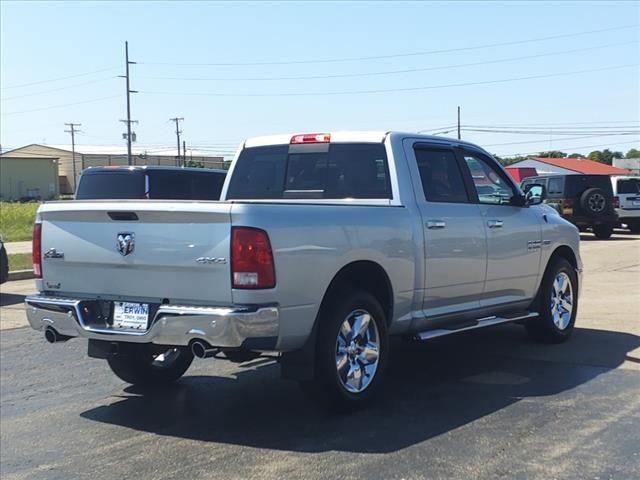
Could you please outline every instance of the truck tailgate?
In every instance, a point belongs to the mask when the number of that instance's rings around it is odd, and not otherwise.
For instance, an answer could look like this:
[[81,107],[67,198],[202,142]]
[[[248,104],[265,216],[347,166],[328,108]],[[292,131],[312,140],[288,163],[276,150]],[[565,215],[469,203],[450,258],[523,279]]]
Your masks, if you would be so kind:
[[212,202],[97,201],[93,202],[64,202],[45,204],[39,209],[39,217],[42,224],[42,251],[43,289],[52,293],[110,299],[134,299],[160,303],[165,297],[173,304],[225,305],[231,303],[230,266],[230,203]]

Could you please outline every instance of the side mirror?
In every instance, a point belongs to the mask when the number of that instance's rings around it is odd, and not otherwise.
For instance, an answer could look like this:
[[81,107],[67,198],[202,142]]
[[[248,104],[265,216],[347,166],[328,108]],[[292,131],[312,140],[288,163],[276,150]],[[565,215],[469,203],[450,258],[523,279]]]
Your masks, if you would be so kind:
[[537,205],[542,203],[546,197],[546,192],[544,186],[540,184],[529,184],[524,187],[525,197],[527,201],[527,205]]

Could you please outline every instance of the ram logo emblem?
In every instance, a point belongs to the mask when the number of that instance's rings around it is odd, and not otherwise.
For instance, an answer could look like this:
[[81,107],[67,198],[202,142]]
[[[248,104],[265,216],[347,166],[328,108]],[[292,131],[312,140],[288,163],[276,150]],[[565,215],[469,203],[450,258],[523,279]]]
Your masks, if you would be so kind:
[[130,232],[122,232],[117,234],[117,250],[122,256],[126,256],[130,254],[134,251],[135,247],[135,237],[134,233]]

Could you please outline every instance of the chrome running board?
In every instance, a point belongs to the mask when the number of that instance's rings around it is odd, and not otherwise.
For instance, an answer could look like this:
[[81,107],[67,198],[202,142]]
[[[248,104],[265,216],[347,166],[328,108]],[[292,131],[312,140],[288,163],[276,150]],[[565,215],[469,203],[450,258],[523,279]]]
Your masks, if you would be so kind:
[[432,330],[428,330],[415,334],[415,338],[418,340],[426,340],[470,330],[498,325],[499,324],[507,323],[534,318],[539,316],[539,314],[535,312],[528,312],[520,315],[505,317],[492,316],[478,319],[475,324],[463,326],[459,328],[446,329],[442,328]]

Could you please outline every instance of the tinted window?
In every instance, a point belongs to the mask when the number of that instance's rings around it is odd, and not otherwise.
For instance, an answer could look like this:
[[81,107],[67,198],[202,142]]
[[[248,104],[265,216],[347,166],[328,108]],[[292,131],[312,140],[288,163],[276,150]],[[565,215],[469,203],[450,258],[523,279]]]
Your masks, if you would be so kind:
[[291,146],[287,145],[256,147],[244,149],[237,161],[227,195],[228,199],[329,198],[391,198],[386,152],[383,144],[313,144]]
[[219,200],[221,191],[224,180],[224,175],[217,173],[196,172],[175,170],[169,171],[159,171],[151,170],[148,172],[149,182],[149,198],[154,199],[199,200]]
[[145,198],[145,176],[142,171],[128,172],[113,172],[106,171],[101,173],[86,174],[82,175],[78,187],[76,195],[76,199],[80,200],[91,199],[138,199]]
[[514,194],[513,188],[500,173],[496,166],[491,164],[483,158],[475,156],[465,152],[464,159],[469,169],[477,192],[478,198],[480,203],[489,204],[509,204]]
[[427,201],[436,202],[465,203],[469,201],[461,172],[454,153],[452,151],[440,150],[429,150],[420,148],[416,148],[415,153],[424,193]]
[[636,194],[640,193],[640,179],[619,179],[617,182],[617,194]]
[[168,170],[100,171],[82,175],[76,196],[78,200],[86,199],[139,199],[148,198],[152,199],[213,200],[219,200],[225,175],[218,172],[204,172],[183,171],[177,170]]
[[548,193],[551,194],[561,194],[563,191],[563,178],[550,178],[548,182]]

